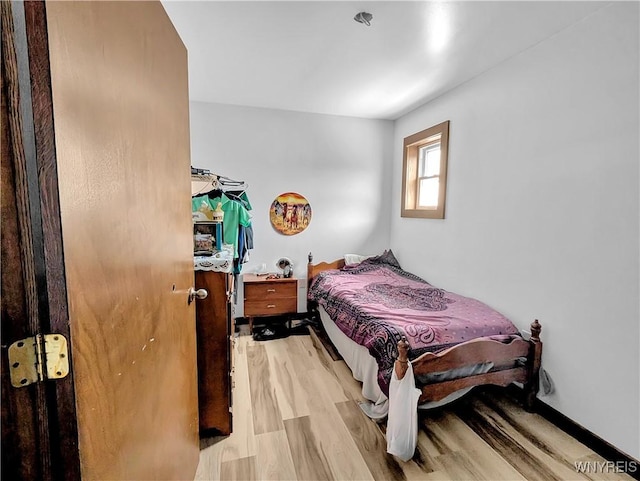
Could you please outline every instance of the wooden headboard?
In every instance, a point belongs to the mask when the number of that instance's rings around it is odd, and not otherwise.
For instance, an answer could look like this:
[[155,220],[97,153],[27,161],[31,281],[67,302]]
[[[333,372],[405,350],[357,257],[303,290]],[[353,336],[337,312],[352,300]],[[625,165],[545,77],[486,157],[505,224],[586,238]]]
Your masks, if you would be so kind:
[[[345,266],[344,258],[339,259],[329,263],[323,262],[313,265],[313,256],[311,251],[308,256],[307,279],[307,293],[310,286],[312,280],[314,276],[323,271],[331,269],[339,269]],[[307,311],[310,313],[314,312],[314,303],[307,301]]]
[[317,264],[313,265],[313,256],[311,251],[308,256],[307,283],[309,288],[310,283],[314,276],[321,272],[325,270],[334,269],[339,269],[345,266],[345,262],[343,258],[334,261],[330,263],[324,262]]

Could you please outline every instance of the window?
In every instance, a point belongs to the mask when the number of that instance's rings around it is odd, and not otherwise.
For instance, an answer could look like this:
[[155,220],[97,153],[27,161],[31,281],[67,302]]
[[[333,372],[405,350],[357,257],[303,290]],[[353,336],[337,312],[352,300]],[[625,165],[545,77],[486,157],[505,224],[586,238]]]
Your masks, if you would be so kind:
[[401,217],[412,217],[444,219],[448,150],[448,142],[449,120],[442,123],[405,138],[404,143],[403,170],[402,208]]

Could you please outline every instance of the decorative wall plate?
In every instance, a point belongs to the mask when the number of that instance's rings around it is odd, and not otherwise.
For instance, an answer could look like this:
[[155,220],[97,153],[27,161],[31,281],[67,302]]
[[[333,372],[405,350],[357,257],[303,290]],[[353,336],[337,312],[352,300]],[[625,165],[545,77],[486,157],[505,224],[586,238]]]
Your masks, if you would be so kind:
[[284,235],[294,235],[306,229],[311,221],[312,213],[311,207],[306,198],[297,193],[289,192],[279,195],[272,203],[270,209],[270,220],[275,230]]

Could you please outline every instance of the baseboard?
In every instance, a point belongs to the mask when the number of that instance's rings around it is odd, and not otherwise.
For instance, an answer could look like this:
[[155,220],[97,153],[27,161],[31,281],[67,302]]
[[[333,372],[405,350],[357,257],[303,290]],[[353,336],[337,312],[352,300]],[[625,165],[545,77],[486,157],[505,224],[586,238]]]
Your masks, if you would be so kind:
[[[608,442],[539,399],[536,399],[534,406],[536,412],[585,445],[604,458],[610,461],[638,465],[638,472],[640,469],[640,462],[631,456],[623,452]],[[640,472],[628,473],[636,479],[640,479]]]
[[[626,466],[634,466],[638,468],[633,472],[628,469],[627,474],[635,479],[640,479],[640,462],[631,456],[620,450],[608,442],[586,428],[555,409],[537,397],[534,403],[534,412],[538,414],[608,461]],[[519,400],[523,398],[523,389],[514,385],[508,387],[508,391]]]

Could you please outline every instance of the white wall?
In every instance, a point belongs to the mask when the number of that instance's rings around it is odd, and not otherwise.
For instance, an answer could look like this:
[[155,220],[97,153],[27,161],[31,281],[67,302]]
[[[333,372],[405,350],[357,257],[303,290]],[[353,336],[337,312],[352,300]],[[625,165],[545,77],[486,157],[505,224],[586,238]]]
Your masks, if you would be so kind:
[[[288,257],[294,262],[296,276],[306,280],[307,253],[313,252],[315,262],[335,260],[346,253],[379,254],[389,246],[390,192],[391,188],[390,177],[393,122],[196,102],[191,102],[192,166],[209,169],[215,173],[248,182],[248,193],[252,206],[255,247],[242,272],[253,272],[264,262],[270,271],[276,271],[275,262],[282,256]],[[296,192],[306,197],[312,208],[312,219],[308,228],[295,236],[283,236],[273,229],[269,220],[269,208],[274,199],[283,192]],[[303,280],[299,294],[299,310],[306,310],[306,284]],[[242,316],[242,290],[239,291],[236,315]]]
[[[508,315],[522,329],[537,317],[543,326],[543,365],[555,381],[557,392],[542,400],[632,456],[640,459],[639,284],[639,42],[638,3],[615,3],[398,120],[395,129],[393,200],[391,216],[391,246],[400,262],[435,285],[482,300]],[[446,220],[404,219],[400,217],[402,138],[445,120],[451,120]]]

